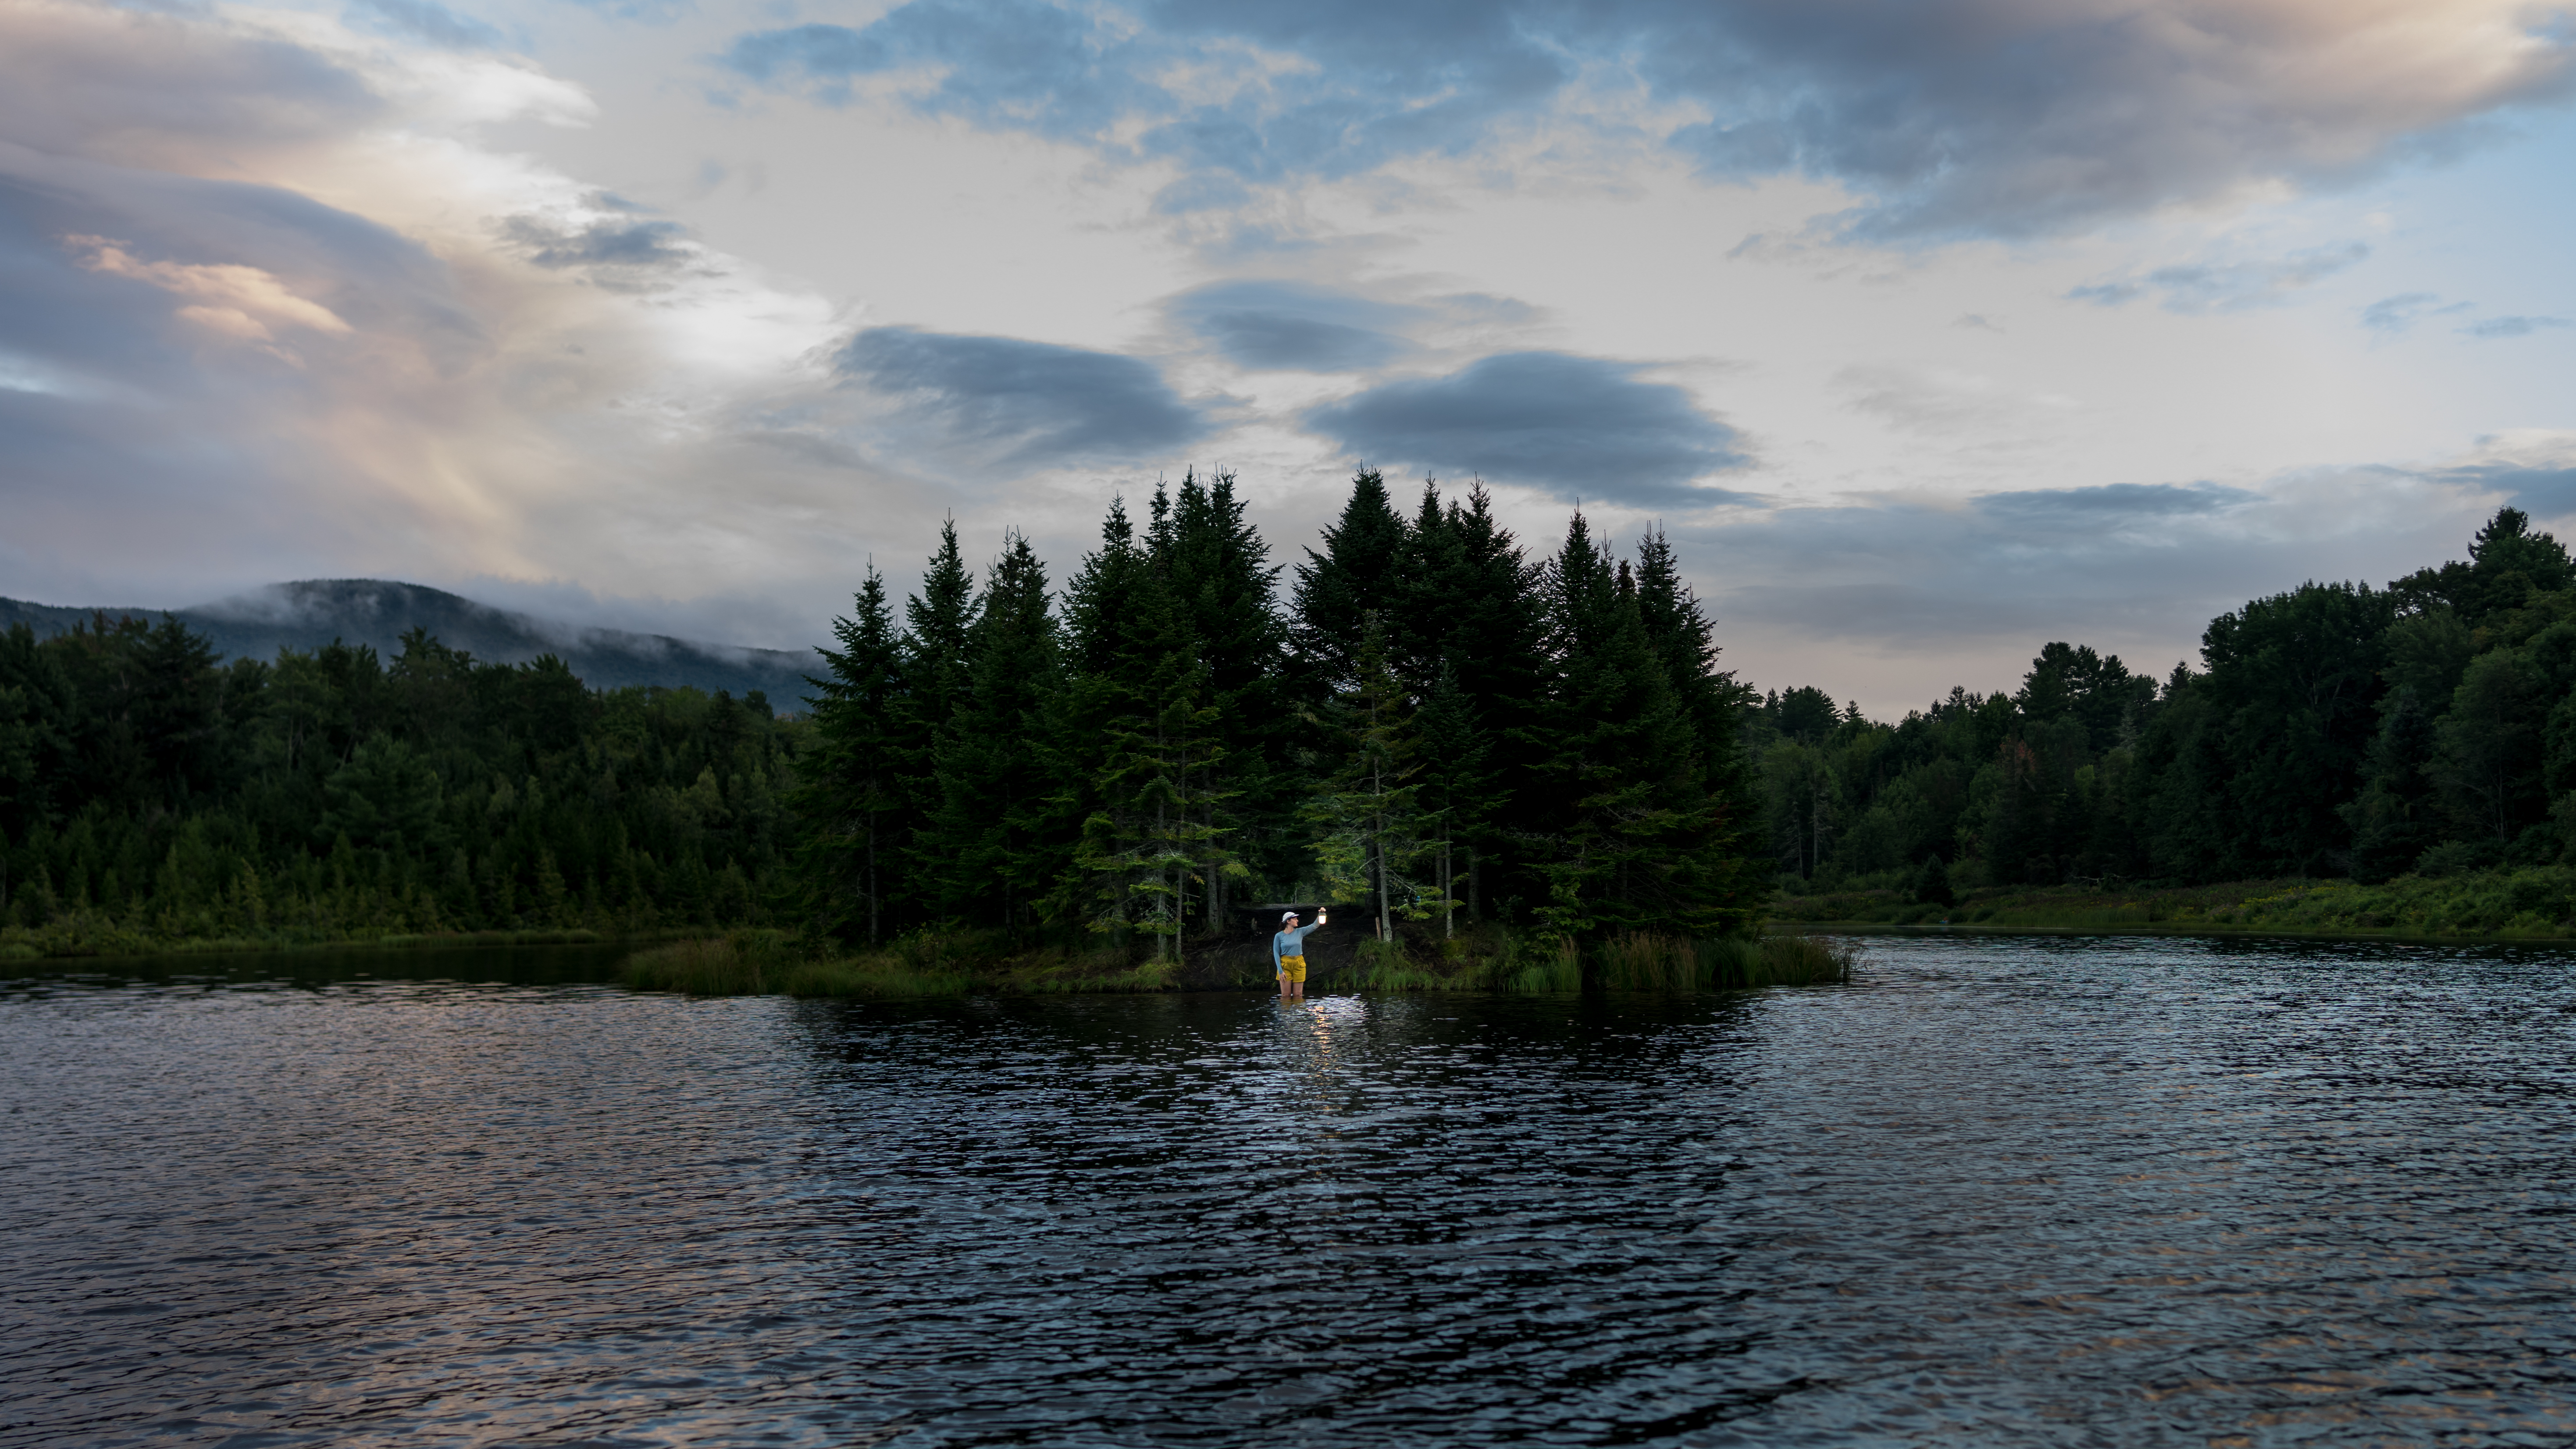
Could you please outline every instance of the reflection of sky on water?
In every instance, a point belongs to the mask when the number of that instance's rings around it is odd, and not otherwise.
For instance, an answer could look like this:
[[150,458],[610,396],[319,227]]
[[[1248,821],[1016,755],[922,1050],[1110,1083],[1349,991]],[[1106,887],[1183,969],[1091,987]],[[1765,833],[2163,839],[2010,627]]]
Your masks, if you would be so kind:
[[2576,1381],[2561,1349],[2576,1252],[2576,990],[2561,956],[2171,942],[1886,942],[1858,987],[1683,998],[1165,996],[876,1005],[642,997],[595,988],[380,982],[289,990],[64,982],[0,993],[0,1378],[19,1386],[0,1445],[229,1437],[269,1444],[608,1442],[1512,1442],[2212,1443],[2569,1440]]

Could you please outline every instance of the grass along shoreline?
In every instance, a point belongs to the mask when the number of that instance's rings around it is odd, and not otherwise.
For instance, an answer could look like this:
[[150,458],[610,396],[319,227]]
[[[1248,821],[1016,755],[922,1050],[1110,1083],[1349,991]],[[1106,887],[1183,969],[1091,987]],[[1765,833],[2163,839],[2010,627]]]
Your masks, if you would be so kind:
[[1919,901],[1906,891],[1881,887],[1781,896],[1769,921],[1771,929],[1869,934],[2003,933],[2227,935],[2478,942],[2576,943],[2576,869],[2556,866],[2440,877],[2405,876],[2375,886],[2339,879],[2284,878],[2186,887],[2099,885],[1982,888],[1963,893],[1949,906]]
[[643,935],[615,934],[587,928],[528,928],[439,933],[382,931],[347,933],[284,931],[216,936],[165,936],[121,925],[106,917],[65,916],[39,929],[16,927],[0,930],[0,961],[65,960],[207,954],[597,944],[671,939],[680,933],[664,930]]
[[[2555,866],[2435,877],[2406,876],[2372,887],[2340,879],[2281,878],[2173,888],[2114,884],[1970,889],[1948,906],[1916,900],[1908,890],[1872,883],[1849,889],[1784,893],[1773,902],[1767,942],[1680,942],[1664,937],[1622,937],[1581,952],[1487,924],[1445,941],[1421,935],[1390,945],[1363,941],[1349,964],[1319,973],[1316,985],[1333,990],[1547,992],[1597,985],[1615,989],[1702,989],[1838,979],[1828,967],[1769,943],[1831,935],[2024,934],[2256,936],[2543,944],[2576,943],[2576,868]],[[41,928],[0,927],[0,961],[354,950],[621,944],[636,948],[622,972],[632,986],[711,994],[769,993],[868,998],[926,995],[1270,989],[1258,945],[1198,949],[1186,967],[1120,959],[1114,952],[1006,951],[990,935],[925,933],[874,953],[840,954],[774,930],[740,929],[718,936],[698,927],[627,933],[572,926],[453,932],[270,930],[212,936],[168,936],[98,911],[66,913]]]
[[[1018,995],[1272,989],[1268,973],[1246,968],[1243,951],[1211,951],[1185,966],[1169,962],[1129,962],[1110,950],[1000,952],[988,936],[920,933],[878,952],[849,956],[780,931],[742,930],[639,950],[619,970],[629,987],[711,996],[777,994],[802,997],[892,999],[980,994]],[[1616,990],[1701,990],[1848,982],[1857,960],[1855,947],[1805,934],[1698,941],[1651,935],[1623,935],[1584,952],[1563,941],[1519,937],[1489,927],[1448,941],[1362,942],[1349,965],[1314,971],[1310,990],[1399,992],[1460,990],[1535,994],[1597,987]]]

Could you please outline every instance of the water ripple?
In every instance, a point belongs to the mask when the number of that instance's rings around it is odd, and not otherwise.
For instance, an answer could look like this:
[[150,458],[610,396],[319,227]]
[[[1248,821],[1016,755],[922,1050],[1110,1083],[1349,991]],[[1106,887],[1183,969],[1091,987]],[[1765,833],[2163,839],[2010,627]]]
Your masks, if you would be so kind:
[[143,976],[30,978],[0,993],[0,1444],[1637,1444],[2510,1444],[2576,1437],[2570,991],[2565,957],[2497,952],[2154,941],[1883,942],[1856,987],[1674,1000],[1119,998],[881,1006],[644,997],[581,982]]

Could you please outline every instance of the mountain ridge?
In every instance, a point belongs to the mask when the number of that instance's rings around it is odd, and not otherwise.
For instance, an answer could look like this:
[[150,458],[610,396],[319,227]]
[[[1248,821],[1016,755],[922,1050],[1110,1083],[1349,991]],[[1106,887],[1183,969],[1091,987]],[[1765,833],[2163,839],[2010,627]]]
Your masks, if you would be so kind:
[[156,620],[165,613],[209,638],[220,657],[272,659],[280,647],[310,650],[337,640],[371,647],[388,660],[400,653],[400,636],[415,626],[484,662],[517,664],[553,653],[594,689],[640,685],[689,686],[744,695],[758,689],[779,709],[802,710],[807,689],[803,676],[818,663],[810,652],[720,644],[564,622],[499,608],[429,586],[377,579],[314,579],[275,584],[208,603],[176,609],[70,607],[0,597],[0,629],[26,622],[41,638],[58,634],[99,615]]

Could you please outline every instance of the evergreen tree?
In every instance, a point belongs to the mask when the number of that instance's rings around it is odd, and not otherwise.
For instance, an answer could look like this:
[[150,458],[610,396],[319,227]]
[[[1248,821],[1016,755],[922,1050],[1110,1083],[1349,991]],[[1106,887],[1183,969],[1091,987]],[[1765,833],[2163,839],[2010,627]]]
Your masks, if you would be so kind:
[[798,761],[800,784],[792,803],[809,827],[799,854],[810,918],[825,932],[879,942],[889,925],[888,892],[895,851],[907,837],[908,796],[896,771],[903,754],[902,640],[896,635],[882,579],[871,564],[854,601],[854,615],[832,621],[839,649],[819,649],[827,667],[824,676],[811,678],[815,744]]
[[1355,683],[1364,621],[1371,613],[1389,613],[1405,604],[1408,591],[1403,575],[1408,555],[1406,523],[1392,508],[1382,474],[1365,468],[1354,477],[1352,491],[1336,523],[1323,529],[1324,552],[1308,551],[1308,562],[1297,567],[1293,607],[1296,664],[1306,683],[1329,690],[1347,690]]
[[890,921],[905,925],[925,921],[943,909],[934,883],[938,874],[921,855],[921,844],[945,802],[938,772],[940,753],[952,738],[959,714],[970,694],[973,663],[970,642],[982,609],[963,558],[953,517],[942,521],[938,546],[925,566],[920,592],[905,599],[906,628],[897,640],[898,691],[885,750],[901,803],[887,823],[903,867],[886,892]]
[[2576,567],[2564,546],[2547,533],[2534,533],[2521,509],[2502,507],[2479,531],[2469,546],[2469,562],[2452,561],[2391,582],[2390,591],[2401,608],[2414,613],[2444,606],[2453,610],[2472,628],[2483,624],[2493,615],[2522,607],[2533,591],[2561,592],[2576,584]]
[[[1219,472],[1203,482],[1193,473],[1186,475],[1174,500],[1167,542],[1156,564],[1205,675],[1205,703],[1216,712],[1210,728],[1224,760],[1229,838],[1269,875],[1293,875],[1297,853],[1293,825],[1296,773],[1285,765],[1293,741],[1292,720],[1281,685],[1288,631],[1275,603],[1279,567],[1268,563],[1268,545],[1249,522],[1232,474]],[[1224,920],[1230,872],[1206,876],[1206,919],[1212,924]]]
[[1223,841],[1229,830],[1216,822],[1228,793],[1218,787],[1225,753],[1209,732],[1218,712],[1200,703],[1204,672],[1181,652],[1168,653],[1148,688],[1152,705],[1142,716],[1122,715],[1106,740],[1106,761],[1094,776],[1092,791],[1099,803],[1084,823],[1075,864],[1090,878],[1097,907],[1088,922],[1093,930],[1142,932],[1155,938],[1157,958],[1185,962],[1191,886],[1239,868]]
[[1393,582],[1396,596],[1385,612],[1391,662],[1399,679],[1417,702],[1427,697],[1449,651],[1451,589],[1459,579],[1465,555],[1465,542],[1459,529],[1453,527],[1436,481],[1426,478],[1415,517],[1404,531],[1402,564]]
[[1442,842],[1432,837],[1422,799],[1420,742],[1402,684],[1393,671],[1383,620],[1373,610],[1363,617],[1360,644],[1352,659],[1352,683],[1327,710],[1328,728],[1337,745],[1336,765],[1305,812],[1317,831],[1315,856],[1325,891],[1334,902],[1372,902],[1379,941],[1393,940],[1395,917],[1419,918],[1452,905],[1444,898],[1428,899],[1407,872],[1426,854],[1438,850]]
[[[1465,908],[1471,920],[1484,918],[1489,900],[1500,906],[1521,893],[1543,897],[1547,884],[1528,870],[1526,843],[1537,823],[1522,818],[1538,801],[1524,786],[1538,778],[1553,749],[1543,727],[1546,683],[1544,566],[1529,562],[1514,535],[1493,517],[1490,497],[1480,484],[1472,487],[1463,505],[1451,501],[1444,511],[1443,541],[1424,554],[1429,566],[1438,569],[1408,608],[1441,628],[1438,661],[1454,672],[1461,713],[1483,737],[1485,785],[1476,814],[1462,817],[1455,835],[1465,848]],[[1500,883],[1500,890],[1487,892],[1488,880]]]
[[1109,895],[1106,915],[1097,910],[1101,872],[1127,870],[1122,858],[1127,846],[1101,834],[1102,821],[1125,828],[1113,807],[1126,801],[1121,781],[1132,766],[1123,755],[1156,704],[1155,677],[1175,651],[1186,647],[1168,591],[1146,546],[1140,546],[1122,499],[1114,499],[1103,525],[1101,548],[1088,555],[1065,592],[1065,684],[1046,710],[1045,736],[1052,744],[1058,818],[1079,823],[1078,869],[1060,879],[1047,907],[1051,917],[1124,933],[1132,917],[1124,888]]
[[939,547],[927,563],[920,593],[905,600],[907,628],[902,640],[901,669],[906,710],[901,773],[924,797],[918,802],[925,810],[935,803],[934,755],[971,691],[974,668],[973,641],[983,608],[961,554],[953,518],[942,523]]
[[1161,575],[1137,541],[1122,498],[1113,498],[1099,549],[1085,557],[1083,567],[1069,584],[1065,596],[1065,665],[1074,678],[1108,682],[1121,690],[1120,704],[1132,705],[1144,697],[1148,674],[1174,646],[1174,609]]
[[35,825],[58,818],[57,791],[69,787],[76,739],[74,732],[78,698],[57,651],[41,648],[30,626],[18,622],[0,634],[0,839],[21,838]]
[[1724,874],[1712,899],[1740,927],[1754,924],[1774,885],[1761,840],[1761,799],[1754,761],[1744,746],[1744,719],[1752,692],[1719,668],[1715,631],[1689,584],[1681,577],[1677,556],[1660,528],[1653,528],[1641,539],[1636,574],[1637,607],[1648,645],[1664,668],[1665,678],[1690,725],[1698,772],[1711,809],[1710,836],[1703,848],[1709,867]]
[[2103,656],[2090,647],[2051,642],[2036,657],[2015,703],[2024,720],[2046,723],[2070,716],[2081,720],[2087,729],[2091,750],[2098,752],[2112,748],[2124,723],[2140,720],[2154,699],[2153,679],[2131,674],[2117,655]]
[[1429,833],[1437,839],[1433,881],[1442,906],[1443,937],[1454,935],[1459,888],[1458,841],[1483,835],[1489,826],[1495,795],[1493,772],[1487,767],[1492,745],[1459,681],[1456,668],[1444,659],[1416,718],[1423,763],[1420,802]]
[[1590,938],[1621,929],[1676,929],[1693,935],[1721,929],[1732,921],[1711,874],[1718,823],[1694,755],[1690,725],[1647,638],[1632,575],[1591,542],[1587,521],[1577,513],[1552,571],[1552,642],[1558,673],[1547,726],[1556,751],[1543,776],[1550,787],[1550,850],[1538,867],[1548,884],[1547,902],[1536,912],[1542,923],[1569,937]]
[[1037,925],[1037,906],[1069,862],[1072,843],[1060,830],[1056,773],[1042,742],[1045,711],[1060,687],[1060,649],[1042,566],[1024,536],[1012,531],[989,575],[966,643],[971,664],[967,687],[937,745],[935,763],[940,803],[916,841],[914,859],[942,916],[985,923],[1022,935]]

